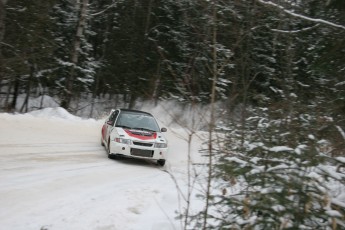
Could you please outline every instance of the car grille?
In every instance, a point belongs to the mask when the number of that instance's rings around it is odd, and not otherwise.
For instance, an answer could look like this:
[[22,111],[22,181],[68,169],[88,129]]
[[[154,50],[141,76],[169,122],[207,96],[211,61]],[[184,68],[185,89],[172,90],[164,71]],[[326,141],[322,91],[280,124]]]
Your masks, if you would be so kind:
[[131,155],[135,156],[146,157],[153,157],[154,151],[152,150],[145,150],[133,148],[131,148],[131,152],[130,150]]
[[153,143],[149,143],[145,142],[147,143],[141,142],[139,142],[133,141],[133,144],[136,145],[148,147],[152,147]]

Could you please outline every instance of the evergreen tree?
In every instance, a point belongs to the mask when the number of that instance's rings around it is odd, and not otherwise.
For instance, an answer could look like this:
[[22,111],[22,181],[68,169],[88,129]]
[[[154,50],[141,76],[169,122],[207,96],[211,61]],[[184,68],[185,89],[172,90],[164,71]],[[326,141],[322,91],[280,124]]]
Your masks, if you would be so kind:
[[90,43],[90,39],[94,34],[89,22],[90,16],[89,1],[85,0],[80,2],[75,2],[68,0],[62,0],[54,6],[52,14],[52,19],[56,25],[55,30],[52,32],[57,46],[55,52],[57,69],[55,73],[57,77],[55,82],[61,91],[61,106],[67,109],[70,109],[70,103],[73,96],[78,98],[81,92],[90,92],[90,86],[93,82],[96,71],[100,64],[95,60],[92,43]]
[[[291,5],[287,2],[286,7],[295,8],[293,12],[308,13],[305,17],[294,17],[289,15],[290,21],[276,20],[281,18],[281,8],[274,14],[266,14],[266,12],[274,12],[271,7],[259,10],[262,17],[256,18],[258,25],[250,26],[253,30],[245,44],[254,48],[251,55],[245,54],[246,67],[249,80],[244,82],[243,88],[248,89],[248,93],[242,95],[246,101],[250,101],[251,106],[242,107],[242,112],[237,114],[230,110],[226,137],[222,140],[222,147],[218,151],[220,159],[214,182],[223,193],[212,191],[210,200],[212,207],[210,212],[208,228],[244,229],[341,229],[345,227],[344,219],[345,209],[338,191],[342,191],[344,182],[344,172],[338,169],[344,167],[343,157],[337,157],[344,154],[342,128],[341,112],[332,104],[326,105],[328,100],[339,100],[339,94],[329,92],[340,92],[333,87],[339,84],[339,80],[331,69],[320,71],[320,66],[311,63],[322,63],[327,67],[327,50],[324,45],[333,40],[333,28],[323,25],[315,25],[315,20],[306,20],[306,18],[327,18],[331,13],[320,5]],[[309,14],[316,7],[321,7],[316,15]],[[266,22],[262,28],[255,27],[261,25],[261,20]],[[257,14],[255,7],[249,14]],[[196,227],[201,221],[195,221]],[[271,43],[267,38],[273,38]],[[321,48],[326,53],[320,52]]]
[[7,98],[5,103],[9,110],[14,111],[17,105],[16,101],[20,90],[24,91],[26,95],[23,105],[19,105],[22,112],[27,110],[28,101],[32,90],[41,89],[44,84],[45,80],[43,73],[52,68],[50,59],[53,47],[49,30],[51,26],[47,13],[51,8],[53,1],[38,1],[34,3],[29,3],[25,1],[16,0],[18,1],[9,1],[6,6],[7,7],[6,24],[6,32],[4,35],[3,43],[6,46],[2,46],[3,64],[6,68],[4,68],[2,73],[7,82]]
[[220,183],[222,188],[226,188],[230,193],[223,195],[215,195],[214,202],[215,207],[220,211],[216,217],[220,226],[230,226],[235,229],[251,228],[258,229],[335,229],[344,227],[343,217],[345,212],[345,207],[338,203],[338,194],[333,192],[339,190],[344,182],[344,174],[335,168],[345,163],[338,158],[332,158],[328,152],[330,145],[329,139],[319,139],[315,128],[320,118],[312,112],[308,113],[303,109],[295,114],[285,115],[281,114],[276,120],[271,117],[277,117],[277,112],[270,113],[265,110],[252,111],[253,117],[248,118],[246,140],[243,146],[234,144],[239,142],[236,133],[229,133],[225,144],[227,151],[221,159],[219,167],[219,177],[225,179]]

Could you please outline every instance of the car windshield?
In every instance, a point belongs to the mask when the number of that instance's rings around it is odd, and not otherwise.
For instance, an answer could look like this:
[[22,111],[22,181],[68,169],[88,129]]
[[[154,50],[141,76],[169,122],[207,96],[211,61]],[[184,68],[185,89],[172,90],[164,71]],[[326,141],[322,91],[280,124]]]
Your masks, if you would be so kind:
[[127,111],[122,111],[119,115],[119,116],[116,122],[116,127],[120,127],[130,129],[135,129],[147,131],[152,131],[157,132],[159,131],[159,127],[156,121],[152,116],[142,113]]

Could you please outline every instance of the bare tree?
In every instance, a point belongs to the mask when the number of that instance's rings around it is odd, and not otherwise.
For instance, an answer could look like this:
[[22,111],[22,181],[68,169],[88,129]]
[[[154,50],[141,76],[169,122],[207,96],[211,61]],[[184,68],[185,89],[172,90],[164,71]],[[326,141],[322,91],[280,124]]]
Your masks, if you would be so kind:
[[211,105],[210,113],[210,117],[208,133],[209,133],[208,140],[208,170],[207,181],[206,192],[205,197],[206,195],[205,207],[203,219],[203,229],[207,229],[207,223],[209,207],[211,188],[212,177],[213,169],[213,134],[215,127],[215,113],[216,91],[216,85],[218,77],[217,54],[217,0],[214,0],[212,4],[212,62],[213,60],[212,67],[212,84],[211,93],[210,98],[211,96],[210,107]]

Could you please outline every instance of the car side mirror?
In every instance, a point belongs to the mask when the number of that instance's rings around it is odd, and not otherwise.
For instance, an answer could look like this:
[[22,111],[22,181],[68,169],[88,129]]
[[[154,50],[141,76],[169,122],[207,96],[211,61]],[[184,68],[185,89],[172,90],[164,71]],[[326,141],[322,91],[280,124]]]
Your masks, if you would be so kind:
[[167,132],[167,128],[163,128],[165,127],[161,128],[161,132]]

